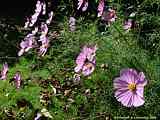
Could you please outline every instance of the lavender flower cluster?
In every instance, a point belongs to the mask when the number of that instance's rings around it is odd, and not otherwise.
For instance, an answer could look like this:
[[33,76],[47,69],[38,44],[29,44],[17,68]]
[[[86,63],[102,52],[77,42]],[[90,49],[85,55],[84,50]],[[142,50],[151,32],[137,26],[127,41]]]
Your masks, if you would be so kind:
[[[24,38],[25,39],[21,41],[20,46],[21,49],[20,50],[18,53],[18,56],[20,56],[24,54],[24,53],[29,51],[32,48],[36,48],[38,47],[39,52],[38,52],[40,56],[44,56],[46,53],[49,46],[49,40],[47,35],[48,33],[48,24],[49,26],[51,22],[53,17],[53,11],[50,11],[48,14],[48,19],[45,21],[40,23],[40,26],[37,26],[35,25],[41,15],[46,15],[47,11],[46,13],[46,3],[44,2],[42,2],[38,0],[36,4],[36,7],[34,12],[36,12],[30,17],[28,17],[26,22],[25,23],[24,29],[25,28],[32,28],[30,27],[35,28]],[[39,37],[37,41],[37,36],[35,36],[39,33],[37,32],[40,32],[40,36]],[[40,45],[38,44],[40,41]]]

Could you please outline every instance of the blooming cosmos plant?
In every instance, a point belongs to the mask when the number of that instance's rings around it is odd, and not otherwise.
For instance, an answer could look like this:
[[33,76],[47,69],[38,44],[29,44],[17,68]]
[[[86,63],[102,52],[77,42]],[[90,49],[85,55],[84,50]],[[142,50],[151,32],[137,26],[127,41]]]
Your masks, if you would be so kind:
[[90,74],[94,71],[96,62],[95,55],[97,48],[96,46],[91,47],[87,46],[84,46],[81,52],[78,56],[76,60],[76,63],[77,65],[74,70],[76,71],[74,72],[80,73],[78,72],[83,72],[81,73],[85,76],[91,75]]
[[5,80],[7,76],[8,68],[8,64],[6,63],[4,63],[2,68],[0,76],[2,76],[0,78],[1,80]]
[[143,105],[145,101],[144,100],[143,91],[144,93],[144,87],[147,83],[147,79],[146,81],[145,76],[143,72],[138,73],[136,70],[132,69],[122,69],[120,73],[120,77],[115,78],[114,81],[115,96],[118,101],[122,103],[122,105],[126,106],[127,107],[137,107]]

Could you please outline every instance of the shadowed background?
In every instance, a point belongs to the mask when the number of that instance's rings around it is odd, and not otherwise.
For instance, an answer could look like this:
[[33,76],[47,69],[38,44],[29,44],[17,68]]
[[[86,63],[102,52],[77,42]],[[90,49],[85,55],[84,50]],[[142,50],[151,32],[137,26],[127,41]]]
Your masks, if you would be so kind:
[[25,21],[26,16],[30,15],[32,12],[35,6],[36,0],[4,0],[3,3],[0,4],[0,63],[2,63],[5,61],[9,62],[7,63],[12,63],[16,61],[17,60],[18,44],[23,37],[19,31],[19,28],[23,26]]

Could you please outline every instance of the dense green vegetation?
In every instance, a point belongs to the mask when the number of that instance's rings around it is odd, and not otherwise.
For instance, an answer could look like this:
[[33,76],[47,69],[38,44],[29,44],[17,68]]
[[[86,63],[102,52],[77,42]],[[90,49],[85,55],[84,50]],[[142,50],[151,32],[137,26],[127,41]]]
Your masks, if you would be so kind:
[[[68,28],[68,20],[73,8],[71,0],[65,3],[61,0],[55,11],[55,17],[52,23],[49,27],[49,31],[50,46],[45,56],[39,58],[33,49],[21,57],[17,57],[18,48],[19,42],[23,39],[26,34],[26,31],[20,30],[21,22],[18,17],[10,23],[6,21],[4,16],[4,21],[0,20],[4,25],[0,24],[0,56],[2,56],[0,60],[1,64],[6,61],[9,63],[9,70],[7,80],[0,81],[0,120],[6,120],[19,119],[17,120],[29,119],[33,120],[38,110],[39,113],[44,108],[48,109],[54,120],[96,120],[100,119],[105,120],[106,117],[126,116],[144,116],[148,117],[153,116],[158,116],[160,113],[160,59],[159,55],[160,49],[160,1],[156,0],[140,0],[134,1],[110,0],[107,5],[116,7],[117,20],[109,27],[100,22],[100,19],[96,17],[96,4],[92,2],[92,6],[86,13],[78,13],[76,17],[76,31],[70,32]],[[113,80],[119,73],[122,68],[133,68],[144,72],[147,79],[148,83],[144,91],[145,103],[143,106],[136,108],[127,108],[122,106],[114,97]],[[96,69],[89,77],[81,77],[80,83],[75,83],[73,79],[74,74],[75,60],[81,49],[84,44],[97,44],[98,48],[96,55]],[[125,10],[131,6],[131,8],[127,10],[128,13],[136,12],[135,20],[137,25],[127,33],[123,28],[123,22],[126,17]],[[22,84],[20,89],[16,89],[12,78],[17,71],[20,71],[22,78]],[[59,87],[55,95],[53,87],[56,87],[56,81]],[[54,36],[55,31],[59,36]],[[41,118],[46,119],[50,118]]]

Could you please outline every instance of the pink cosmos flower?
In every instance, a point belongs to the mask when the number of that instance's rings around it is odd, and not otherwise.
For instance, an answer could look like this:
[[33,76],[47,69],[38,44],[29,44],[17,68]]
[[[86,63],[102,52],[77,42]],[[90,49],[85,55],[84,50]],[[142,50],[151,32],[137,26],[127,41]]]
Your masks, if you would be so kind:
[[4,63],[2,69],[0,76],[2,76],[0,78],[1,80],[5,80],[7,76],[7,74],[9,67],[8,69],[8,64],[6,63]]
[[14,77],[16,88],[19,89],[21,84],[21,76],[19,72],[17,72]]
[[120,77],[115,78],[114,81],[115,96],[117,100],[123,104],[124,106],[129,107],[137,107],[143,105],[145,101],[144,100],[143,91],[144,93],[144,87],[147,83],[147,79],[146,81],[145,76],[143,72],[137,73],[137,71],[133,69],[122,69],[120,73]]
[[108,11],[103,12],[101,19],[106,22],[107,22],[110,27],[111,23],[115,21],[117,17],[116,14],[115,10],[109,8]]
[[98,11],[98,17],[102,16],[104,8],[104,0],[99,0]]
[[82,73],[84,76],[88,76],[89,75],[94,71],[96,62],[95,55],[95,51],[96,53],[97,48],[96,46],[92,47],[84,46],[81,52],[77,58],[76,61],[77,66],[76,66],[74,70],[76,71],[74,72],[78,72],[82,71]]

